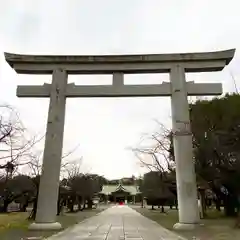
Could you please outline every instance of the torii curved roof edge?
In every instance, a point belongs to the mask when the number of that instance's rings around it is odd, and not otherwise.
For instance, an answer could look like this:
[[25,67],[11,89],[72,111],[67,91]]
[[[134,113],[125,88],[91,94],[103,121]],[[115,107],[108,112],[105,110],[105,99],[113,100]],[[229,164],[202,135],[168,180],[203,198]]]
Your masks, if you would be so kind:
[[[68,72],[74,74],[108,74],[119,71],[126,73],[158,73],[169,72],[169,68],[170,64],[179,63],[186,64],[186,72],[217,71],[221,70],[230,63],[233,58],[235,53],[235,49],[229,49],[229,50],[210,52],[181,53],[167,54],[160,54],[116,55],[29,55],[8,53],[4,53],[6,60],[11,67],[15,69],[15,71],[19,73],[36,74],[44,74],[52,72],[53,67],[65,65]],[[190,65],[193,62],[196,66]],[[161,69],[159,67],[161,63]]]

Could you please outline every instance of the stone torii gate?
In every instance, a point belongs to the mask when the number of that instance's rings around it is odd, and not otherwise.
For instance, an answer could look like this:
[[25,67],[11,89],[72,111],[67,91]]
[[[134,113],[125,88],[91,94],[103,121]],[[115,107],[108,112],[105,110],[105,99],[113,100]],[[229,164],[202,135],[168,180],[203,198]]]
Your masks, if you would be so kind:
[[[58,56],[24,55],[5,53],[6,60],[15,71],[20,74],[52,74],[52,83],[39,86],[18,86],[17,91],[17,97],[49,97],[50,99],[44,152],[43,159],[43,167],[40,184],[36,220],[36,222],[30,225],[30,229],[61,229],[61,224],[56,222],[58,191],[63,142],[65,112],[66,98],[75,97],[116,97],[171,96],[172,118],[172,123],[174,135],[174,146],[176,165],[177,191],[179,210],[179,222],[174,225],[175,228],[182,229],[188,229],[193,227],[200,222],[199,217],[197,201],[196,179],[194,167],[192,144],[192,134],[191,134],[187,95],[193,96],[210,95],[218,95],[222,94],[222,85],[217,83],[202,83],[186,82],[185,77],[185,72],[200,72],[221,71],[232,59],[236,50],[233,49],[224,51],[200,53],[172,54],[130,55],[77,56]],[[166,83],[150,85],[124,85],[124,74],[132,74],[135,73],[170,73],[170,83]],[[113,84],[101,86],[77,86],[74,84],[68,84],[68,74],[113,74]]]

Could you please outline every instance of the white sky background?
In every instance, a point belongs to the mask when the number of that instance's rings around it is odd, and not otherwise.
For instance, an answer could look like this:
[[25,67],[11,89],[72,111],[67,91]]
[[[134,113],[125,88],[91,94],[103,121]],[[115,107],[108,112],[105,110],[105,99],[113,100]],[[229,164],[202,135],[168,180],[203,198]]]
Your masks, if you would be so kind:
[[[16,94],[16,86],[22,84],[42,84],[50,81],[51,76],[18,75],[4,62],[3,52],[23,53],[28,54],[112,54],[145,53],[162,53],[208,51],[221,50],[240,47],[240,16],[239,12],[240,4],[238,0],[221,1],[217,0],[111,0],[43,0],[39,1],[27,0],[10,0],[1,2],[0,11],[0,101],[9,103],[17,108],[26,127],[33,133],[44,133],[48,109],[48,99],[17,99]],[[140,172],[137,160],[127,147],[137,145],[142,134],[156,129],[154,118],[170,127],[170,102],[168,98],[129,98],[125,99],[68,99],[67,106],[64,145],[64,152],[80,144],[80,146],[72,158],[83,156],[83,170],[103,174],[111,178],[133,175]],[[230,73],[232,72],[240,89],[240,56],[238,50],[234,59],[224,71],[215,73],[195,74],[188,75],[186,79],[204,82],[223,82],[225,92],[234,92],[235,88]],[[94,76],[69,76],[69,82],[74,81],[78,84],[111,84],[111,76]],[[137,75],[125,77],[127,83],[155,83],[168,80],[168,75]]]

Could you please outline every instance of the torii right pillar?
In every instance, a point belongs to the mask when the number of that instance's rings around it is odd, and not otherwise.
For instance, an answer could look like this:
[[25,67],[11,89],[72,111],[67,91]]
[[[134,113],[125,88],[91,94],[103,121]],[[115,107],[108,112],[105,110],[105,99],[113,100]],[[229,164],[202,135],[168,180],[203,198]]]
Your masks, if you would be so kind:
[[[176,165],[177,194],[179,210],[179,222],[174,225],[174,229],[183,230],[189,230],[195,228],[200,222],[200,217],[198,209],[197,200],[197,195],[196,180],[195,167],[193,155],[192,132],[191,133],[190,115],[189,110],[187,86],[185,76],[185,71],[184,67],[180,64],[176,64],[170,69],[171,91],[172,124],[173,138],[174,154]],[[207,89],[202,89],[204,94]]]
[[183,67],[179,65],[176,65],[171,68],[170,74],[172,95],[171,97],[172,119],[173,142],[174,146],[174,153],[176,165],[177,194],[179,209],[179,222],[174,225],[174,229],[185,229],[194,228],[200,221],[197,204],[197,199],[196,178],[193,159],[192,142],[192,136],[190,127],[190,123],[189,108],[187,96],[185,76],[185,71]]

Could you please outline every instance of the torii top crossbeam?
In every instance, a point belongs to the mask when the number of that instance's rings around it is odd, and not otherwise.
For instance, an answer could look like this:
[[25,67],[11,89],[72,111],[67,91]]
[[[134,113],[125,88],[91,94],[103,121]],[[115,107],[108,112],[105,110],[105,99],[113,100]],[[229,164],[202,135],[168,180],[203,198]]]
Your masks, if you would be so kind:
[[170,71],[172,64],[180,64],[185,70],[185,72],[205,72],[222,70],[232,59],[236,49],[229,49],[231,50],[213,52],[195,53],[160,54],[134,55],[88,55],[90,56],[82,55],[57,56],[51,55],[26,55],[5,53],[5,57],[10,66],[14,68],[17,73],[32,74],[52,74],[53,70],[59,67],[64,67],[68,74],[111,74],[115,72],[130,73],[166,73]]

